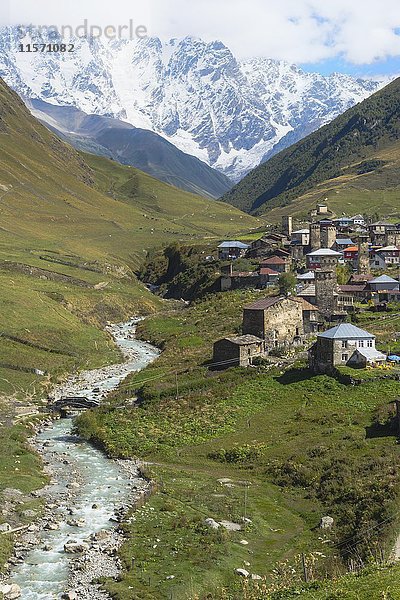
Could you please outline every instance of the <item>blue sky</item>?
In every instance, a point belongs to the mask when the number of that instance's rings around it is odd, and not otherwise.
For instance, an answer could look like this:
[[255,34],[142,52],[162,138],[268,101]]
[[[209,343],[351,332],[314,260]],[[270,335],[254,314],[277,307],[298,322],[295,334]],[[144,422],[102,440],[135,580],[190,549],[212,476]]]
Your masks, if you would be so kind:
[[324,75],[328,75],[334,72],[345,73],[357,77],[369,77],[395,75],[400,75],[400,56],[389,58],[382,60],[375,61],[369,64],[356,64],[349,62],[338,56],[318,62],[314,62],[299,63],[302,69],[309,72],[318,72]]

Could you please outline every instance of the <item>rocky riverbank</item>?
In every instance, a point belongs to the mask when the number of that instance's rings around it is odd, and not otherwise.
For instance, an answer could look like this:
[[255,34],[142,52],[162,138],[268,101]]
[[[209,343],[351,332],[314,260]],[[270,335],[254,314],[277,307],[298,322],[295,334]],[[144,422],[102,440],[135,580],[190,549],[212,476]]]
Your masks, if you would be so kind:
[[[103,600],[109,596],[94,582],[101,577],[116,577],[121,569],[117,551],[123,542],[123,535],[118,526],[130,508],[149,492],[149,484],[141,475],[137,464],[132,461],[111,461],[100,451],[71,433],[71,421],[49,419],[41,423],[31,441],[31,445],[42,457],[49,484],[31,495],[43,499],[44,509],[41,518],[18,534],[14,553],[7,566],[7,576],[3,576],[3,590],[6,600],[22,597],[26,600],[52,599],[57,598]],[[148,344],[134,339],[136,320],[127,324],[117,325],[110,328],[112,335],[124,354],[125,362],[98,370],[81,373],[78,377],[71,377],[66,383],[54,390],[54,398],[69,394],[83,395],[94,394],[100,398],[120,383],[130,372],[139,370],[155,359],[159,352]]]

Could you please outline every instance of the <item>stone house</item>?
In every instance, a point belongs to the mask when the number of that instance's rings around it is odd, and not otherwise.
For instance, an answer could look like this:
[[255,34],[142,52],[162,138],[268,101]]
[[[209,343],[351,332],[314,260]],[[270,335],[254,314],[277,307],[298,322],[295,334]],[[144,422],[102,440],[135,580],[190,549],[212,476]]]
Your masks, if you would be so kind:
[[261,357],[264,353],[264,341],[256,336],[250,335],[243,335],[234,337],[227,337],[215,342],[213,348],[213,368],[222,369],[239,366],[246,367],[250,365],[255,357]]
[[393,229],[393,224],[381,221],[379,221],[368,225],[369,236],[371,241],[373,245],[384,245],[386,242],[386,235],[387,231]]
[[296,244],[302,246],[308,246],[310,243],[310,231],[308,227],[307,229],[303,229],[297,230],[292,232],[291,237],[291,242],[292,244]]
[[266,345],[266,349],[292,345],[301,342],[304,333],[303,320],[302,304],[291,297],[281,297],[275,296],[262,299],[255,302],[244,307],[243,316],[243,334],[248,334],[256,336],[265,340]]
[[226,241],[221,243],[218,247],[218,256],[219,260],[227,260],[236,259],[244,256],[249,248],[249,246],[239,241]]
[[329,373],[336,367],[349,365],[360,366],[381,364],[386,360],[386,356],[380,352],[375,347],[375,336],[372,334],[349,323],[343,323],[317,335],[317,341],[312,347],[309,352],[309,366],[314,372],[323,373]]
[[254,289],[260,287],[260,277],[258,272],[249,271],[247,272],[234,271],[232,269],[221,273],[218,284],[219,291],[225,291],[239,289]]
[[291,264],[290,259],[274,255],[270,257],[263,260],[260,264],[261,268],[268,268],[273,270],[279,273],[289,272]]
[[259,271],[260,279],[260,287],[263,288],[271,286],[276,285],[278,280],[280,276],[280,273],[270,268],[266,267],[261,267]]
[[309,285],[313,285],[315,281],[315,271],[308,271],[304,273],[299,273],[296,278],[297,278],[297,282],[299,286],[304,287]]
[[321,320],[321,316],[318,308],[314,305],[309,302],[304,298],[298,297],[293,297],[293,299],[301,303],[303,319],[303,331],[305,335],[313,334],[317,332],[319,328]]
[[317,269],[321,267],[321,262],[324,262],[325,267],[329,263],[332,267],[337,268],[338,260],[342,258],[342,254],[333,250],[329,248],[319,248],[319,249],[309,253],[306,256],[306,263],[308,269]]

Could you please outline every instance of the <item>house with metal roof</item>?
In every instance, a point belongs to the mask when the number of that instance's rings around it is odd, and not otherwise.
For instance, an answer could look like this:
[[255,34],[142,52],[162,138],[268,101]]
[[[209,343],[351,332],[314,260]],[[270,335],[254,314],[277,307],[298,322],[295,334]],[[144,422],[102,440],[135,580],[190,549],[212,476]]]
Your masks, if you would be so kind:
[[390,245],[374,249],[372,260],[373,260],[373,268],[385,268],[389,266],[398,265],[400,264],[400,248],[394,245]]
[[236,259],[240,257],[245,255],[250,246],[246,244],[239,241],[223,241],[218,247],[218,256],[219,260],[227,260]]
[[384,274],[382,275],[370,280],[368,284],[369,289],[373,292],[390,291],[395,290],[399,290],[399,281],[387,275]]
[[333,371],[337,366],[352,366],[357,367],[376,366],[386,361],[386,355],[378,351],[375,346],[375,336],[367,331],[348,323],[342,323],[322,333],[318,334],[316,343],[311,348],[309,354],[309,363],[310,367],[314,372],[323,373],[328,373]]
[[320,268],[322,262],[331,264],[336,267],[339,259],[341,259],[343,255],[339,252],[336,251],[329,248],[321,248],[312,252],[311,252],[306,255],[306,260],[307,268],[312,270]]

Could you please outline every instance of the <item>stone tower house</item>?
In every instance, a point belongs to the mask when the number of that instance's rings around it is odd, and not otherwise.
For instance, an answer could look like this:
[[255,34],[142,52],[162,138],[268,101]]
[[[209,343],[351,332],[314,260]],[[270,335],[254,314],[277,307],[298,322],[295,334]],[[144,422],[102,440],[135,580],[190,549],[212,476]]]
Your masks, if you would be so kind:
[[321,228],[321,245],[323,248],[327,248],[331,249],[335,243],[336,241],[336,227],[333,225],[328,225],[328,226]]
[[282,233],[287,236],[290,237],[293,231],[293,220],[292,216],[283,216],[282,219]]
[[357,271],[358,274],[368,274],[370,271],[368,236],[360,236],[358,240],[358,248]]
[[316,305],[324,318],[329,319],[337,312],[337,306],[338,298],[337,287],[338,289],[336,268],[337,266],[337,258],[331,256],[321,257],[321,268],[315,270],[315,295]]
[[310,246],[312,252],[321,248],[321,229],[319,223],[311,223],[310,226]]

